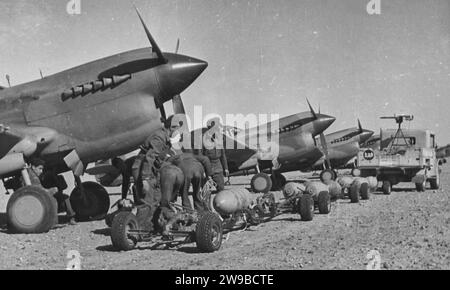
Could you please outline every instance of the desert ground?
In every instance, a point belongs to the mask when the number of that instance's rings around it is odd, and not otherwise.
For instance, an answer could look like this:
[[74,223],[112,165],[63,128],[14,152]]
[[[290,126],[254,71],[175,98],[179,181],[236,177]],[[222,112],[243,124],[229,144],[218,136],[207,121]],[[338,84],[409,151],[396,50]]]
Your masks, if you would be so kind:
[[[149,244],[138,244],[137,249],[127,252],[118,252],[112,247],[109,235],[109,229],[103,221],[79,223],[73,227],[64,224],[64,215],[60,216],[61,224],[47,233],[30,235],[20,234],[8,234],[6,228],[6,206],[9,196],[4,194],[4,188],[0,189],[0,269],[65,269],[70,260],[67,256],[70,250],[77,250],[80,254],[81,269],[217,269],[364,269],[374,260],[368,256],[369,251],[378,250],[381,269],[450,269],[450,205],[449,200],[450,166],[443,166],[441,177],[442,188],[436,191],[416,192],[413,184],[405,183],[396,186],[393,193],[388,196],[376,193],[371,195],[370,199],[356,204],[351,204],[347,198],[333,203],[331,213],[327,215],[315,214],[313,222],[302,222],[298,214],[284,214],[269,222],[248,229],[230,233],[218,252],[207,254],[198,252],[194,244],[183,245],[170,250],[152,250]],[[247,186],[251,177],[237,177],[231,179],[232,186]],[[295,180],[305,176],[298,172],[286,174],[287,180]],[[111,189],[111,204],[118,199],[118,189]],[[282,196],[281,192],[275,192],[278,198]],[[69,177],[68,183],[74,183]]]

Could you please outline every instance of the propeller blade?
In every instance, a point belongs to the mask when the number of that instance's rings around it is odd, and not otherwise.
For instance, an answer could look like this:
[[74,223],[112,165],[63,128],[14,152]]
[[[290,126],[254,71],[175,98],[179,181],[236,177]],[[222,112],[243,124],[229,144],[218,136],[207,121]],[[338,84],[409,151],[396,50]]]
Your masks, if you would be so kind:
[[174,114],[185,114],[185,110],[184,105],[183,103],[180,95],[177,95],[172,98],[173,108]]
[[156,42],[152,36],[143,19],[137,7],[135,6],[134,5],[137,14],[143,26],[147,36],[148,40],[149,40],[152,47],[152,49],[157,55],[159,59],[162,63],[167,63],[167,60],[163,55],[159,47]]
[[311,112],[314,118],[317,119],[317,116],[308,99],[306,99]]
[[329,169],[331,169],[331,163],[329,158],[328,145],[326,141],[325,135],[322,132],[320,135],[320,139],[322,147],[324,152],[326,164],[326,168]]
[[180,40],[178,37],[175,51],[175,54],[178,54],[180,44]]
[[359,133],[363,133],[363,129],[359,119],[358,118],[358,123]]
[[161,117],[165,122],[167,119],[166,113],[165,110],[164,105],[162,105],[158,108],[160,109]]

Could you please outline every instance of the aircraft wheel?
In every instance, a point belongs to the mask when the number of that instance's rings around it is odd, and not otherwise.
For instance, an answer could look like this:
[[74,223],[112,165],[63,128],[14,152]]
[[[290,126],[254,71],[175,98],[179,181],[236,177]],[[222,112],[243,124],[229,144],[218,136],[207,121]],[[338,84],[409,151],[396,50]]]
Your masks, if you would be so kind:
[[392,185],[390,181],[383,181],[382,190],[385,195],[390,195],[392,190]]
[[196,243],[197,247],[200,251],[209,253],[214,252],[220,249],[222,243],[223,233],[223,229],[222,222],[218,215],[214,213],[210,212],[205,212],[200,219],[196,227]]
[[353,203],[357,203],[359,202],[360,194],[360,190],[361,186],[357,184],[353,184],[350,188],[349,194],[350,202]]
[[362,183],[361,186],[360,191],[361,195],[361,199],[364,200],[368,200],[370,199],[370,195],[369,184],[367,183]]
[[109,210],[110,205],[110,201],[109,196],[107,192],[100,184],[93,182],[84,182],[83,185],[86,197],[86,201],[82,197],[80,187],[76,187],[72,192],[70,197],[70,201],[73,208],[76,214],[77,220],[82,221],[90,220],[94,218],[98,219],[99,218],[103,219]]
[[253,192],[258,193],[265,193],[269,192],[272,187],[272,181],[270,177],[267,174],[263,173],[259,173],[254,175],[251,181],[251,185]]
[[319,193],[318,198],[318,205],[319,213],[322,214],[329,214],[331,210],[331,200],[329,192],[323,191]]
[[278,191],[283,189],[286,184],[286,178],[280,173],[278,173],[274,172],[270,177],[272,182],[272,186],[271,190],[274,191]]
[[8,227],[10,231],[17,233],[39,233],[48,232],[55,224],[57,220],[57,209],[56,200],[47,193],[45,189],[37,186],[26,186],[16,191],[11,197],[8,202],[7,207]]
[[357,168],[353,168],[351,171],[351,175],[354,177],[358,177],[361,176],[361,170]]
[[139,225],[138,221],[136,217],[133,213],[129,212],[119,212],[114,218],[112,222],[111,231],[111,240],[114,247],[120,250],[127,251],[134,249],[138,241],[136,237],[129,234],[130,230],[139,230]]
[[298,202],[298,213],[300,214],[302,222],[303,221],[312,221],[314,216],[314,201],[311,195],[307,194],[303,194],[300,198]]
[[327,170],[323,170],[320,174],[320,180],[324,183],[326,183],[332,180],[336,180],[336,176],[337,177],[335,173],[332,169],[325,169]]

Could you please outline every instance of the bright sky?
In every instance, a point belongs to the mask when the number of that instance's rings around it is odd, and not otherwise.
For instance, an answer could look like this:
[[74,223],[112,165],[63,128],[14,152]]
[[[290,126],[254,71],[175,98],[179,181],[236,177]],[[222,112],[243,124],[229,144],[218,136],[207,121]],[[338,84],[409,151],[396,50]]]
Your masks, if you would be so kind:
[[[203,113],[218,113],[224,116],[228,113],[274,113],[283,116],[307,110],[306,97],[316,106],[321,105],[321,112],[338,117],[329,132],[357,125],[356,118],[360,118],[364,127],[377,131],[382,127],[394,127],[394,122],[378,120],[380,116],[403,112],[416,115],[411,127],[433,129],[437,134],[439,144],[450,143],[450,120],[448,116],[450,84],[450,2],[446,0],[381,0],[381,15],[369,15],[366,11],[367,0],[255,0],[243,1],[221,0],[134,0],[162,51],[174,52],[178,37],[181,41],[180,52],[209,62],[209,67],[197,81],[182,95],[187,111],[192,112],[195,105],[203,105]],[[1,0],[0,8],[0,84],[6,87],[5,74],[11,75],[13,85],[39,78],[39,68],[47,75],[90,61],[116,53],[149,45],[130,1],[116,0],[81,0],[81,14],[71,16],[66,11],[67,0]]]

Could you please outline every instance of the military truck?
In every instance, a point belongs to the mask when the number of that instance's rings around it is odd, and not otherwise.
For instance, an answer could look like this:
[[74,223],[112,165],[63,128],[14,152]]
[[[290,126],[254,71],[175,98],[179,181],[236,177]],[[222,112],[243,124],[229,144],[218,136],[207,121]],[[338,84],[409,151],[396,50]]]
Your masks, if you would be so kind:
[[382,119],[394,119],[398,125],[398,129],[380,129],[380,143],[379,148],[361,148],[357,156],[357,160],[359,175],[363,177],[376,176],[378,180],[382,182],[382,190],[384,194],[390,194],[393,186],[401,182],[414,182],[417,191],[424,191],[428,181],[431,189],[439,189],[440,185],[439,167],[438,160],[436,156],[436,144],[435,135],[431,130],[408,129],[402,129],[402,123],[405,121],[411,121],[415,118],[411,115],[400,114],[389,117],[382,117]]

